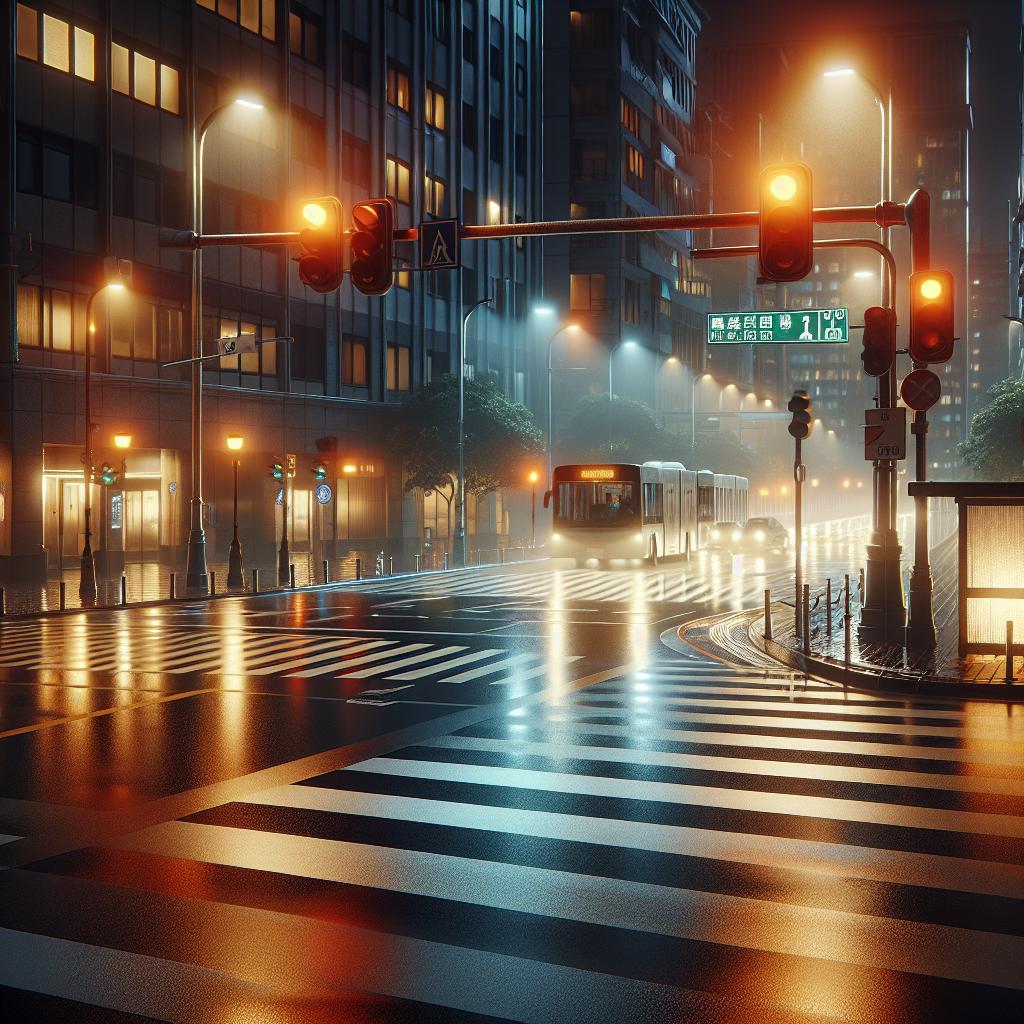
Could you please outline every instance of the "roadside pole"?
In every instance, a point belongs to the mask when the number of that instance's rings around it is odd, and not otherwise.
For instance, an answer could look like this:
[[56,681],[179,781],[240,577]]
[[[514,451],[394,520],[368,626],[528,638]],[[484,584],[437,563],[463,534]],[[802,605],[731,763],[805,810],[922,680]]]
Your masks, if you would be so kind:
[[801,637],[803,619],[801,614],[803,573],[802,542],[803,522],[803,484],[806,477],[806,469],[802,460],[802,441],[809,437],[812,427],[812,402],[806,390],[796,390],[788,404],[788,409],[793,414],[788,430],[795,442],[794,473],[794,556],[795,610],[795,636]]

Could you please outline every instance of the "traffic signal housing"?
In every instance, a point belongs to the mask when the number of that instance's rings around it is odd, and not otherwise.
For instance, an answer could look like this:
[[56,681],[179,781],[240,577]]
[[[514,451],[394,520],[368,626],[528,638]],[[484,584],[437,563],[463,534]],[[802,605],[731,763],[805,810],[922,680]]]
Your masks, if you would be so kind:
[[317,463],[310,468],[316,482],[323,482],[327,480],[327,469],[325,464],[321,463]]
[[302,250],[298,260],[300,277],[304,284],[321,293],[331,292],[338,288],[344,278],[343,256],[344,234],[342,219],[342,204],[335,196],[328,196],[305,201],[301,210],[306,226],[301,232],[300,243]]
[[954,339],[953,276],[949,271],[918,271],[910,275],[909,353],[915,364],[933,364],[949,362],[954,353]]
[[759,240],[758,244],[760,277],[770,281],[785,282],[801,280],[813,270],[813,227],[812,176],[810,168],[801,162],[767,166],[760,174]]
[[117,469],[107,463],[103,463],[99,471],[99,477],[100,483],[104,486],[111,486],[117,483],[120,475]]
[[809,437],[812,429],[812,402],[806,390],[797,390],[793,395],[788,404],[788,408],[792,415],[792,420],[788,428],[790,435],[799,440],[803,440]]
[[895,351],[896,318],[894,310],[874,305],[864,311],[864,321],[863,347],[861,355],[865,373],[874,377],[881,377],[891,368]]
[[284,463],[280,461],[276,461],[270,465],[270,472],[272,479],[280,481],[284,479],[285,473]]
[[350,238],[350,272],[353,285],[362,293],[368,295],[383,295],[389,291],[393,283],[393,246],[394,212],[391,200],[385,198],[367,200],[354,204],[352,211],[354,231]]

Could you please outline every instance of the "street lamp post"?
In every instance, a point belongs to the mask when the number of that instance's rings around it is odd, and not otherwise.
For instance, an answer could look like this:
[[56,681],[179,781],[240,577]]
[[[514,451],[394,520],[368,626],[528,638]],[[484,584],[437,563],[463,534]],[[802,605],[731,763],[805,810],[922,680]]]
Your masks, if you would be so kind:
[[[127,477],[127,451],[132,445],[132,435],[126,431],[115,433],[113,439],[115,448],[122,452],[120,475],[122,498],[122,523],[124,519],[124,514],[126,490],[125,482]],[[109,511],[111,499],[104,498],[104,571],[106,576],[110,578],[110,544]],[[122,525],[122,567],[125,560],[125,533]],[[140,569],[141,567],[141,553],[140,555]]]
[[549,485],[553,475],[553,348],[555,341],[562,332],[576,332],[580,327],[576,324],[568,324],[560,327],[550,336],[548,343],[547,376],[547,477]]
[[[209,586],[203,511],[202,482],[202,358],[203,354],[202,335],[202,247],[196,246],[192,251],[192,269],[191,292],[192,317],[191,408],[191,464],[192,490],[186,572],[186,592],[192,595],[207,594]],[[206,135],[219,116],[232,107],[239,106],[252,110],[263,110],[263,103],[255,99],[240,97],[216,108],[196,131],[196,118],[192,122],[192,181],[193,229],[196,235],[201,235],[203,228],[203,167]]]
[[529,475],[529,480],[531,484],[531,537],[530,544],[531,548],[536,548],[536,486],[539,476],[536,471],[531,471]]
[[468,562],[465,499],[465,470],[464,453],[465,431],[465,367],[468,323],[471,316],[478,308],[491,302],[491,298],[487,297],[476,301],[463,315],[460,332],[458,381],[458,472],[457,476],[455,558],[456,565],[465,566]]
[[124,292],[125,284],[118,282],[108,282],[91,293],[87,301],[86,315],[85,364],[85,442],[82,456],[84,485],[84,541],[81,559],[79,593],[80,601],[85,608],[95,606],[97,595],[95,564],[91,544],[91,494],[93,471],[92,438],[93,431],[92,414],[92,354],[95,325],[92,318],[93,304],[101,292],[108,291],[108,309],[107,324],[109,333],[109,291]]
[[[238,532],[238,479],[239,459],[236,455],[233,460],[233,535],[229,551],[229,565],[227,583],[229,589],[244,589],[244,578],[241,547]],[[227,448],[234,453],[242,449],[244,441],[243,437],[239,435],[229,435],[226,440]]]

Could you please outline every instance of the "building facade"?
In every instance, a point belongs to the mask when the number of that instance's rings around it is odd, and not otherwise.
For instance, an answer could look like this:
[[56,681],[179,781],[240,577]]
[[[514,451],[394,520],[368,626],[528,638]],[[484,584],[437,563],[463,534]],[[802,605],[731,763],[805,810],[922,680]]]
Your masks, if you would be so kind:
[[[702,9],[687,0],[575,0],[570,4],[546,4],[544,25],[545,127],[544,215],[551,220],[699,212],[704,201],[701,181],[706,170],[695,119],[695,59]],[[583,395],[609,393],[644,402],[654,410],[665,428],[689,440],[692,382],[703,368],[705,316],[708,306],[707,280],[691,258],[692,232],[554,237],[545,241],[544,296],[562,318],[552,332],[569,321],[581,329],[582,340],[557,337],[552,351],[555,452],[557,462],[559,425]],[[548,360],[547,339],[542,339],[537,359]]]
[[[162,232],[192,227],[192,134],[214,114],[204,147],[203,226],[206,233],[296,230],[303,199],[335,194],[347,211],[360,199],[387,194],[395,200],[399,228],[446,216],[473,223],[537,219],[540,176],[540,4],[526,0],[406,0],[342,5],[320,0],[139,0],[135,3],[33,0],[10,6],[3,33],[3,77],[10,86],[0,164],[0,234],[8,247],[0,290],[0,389],[10,414],[0,419],[0,576],[41,578],[78,558],[83,541],[84,355],[92,321],[94,462],[111,466],[116,482],[92,487],[94,545],[103,561],[183,561],[191,491],[189,366],[178,362],[192,354],[189,253],[160,247]],[[414,245],[398,245],[395,286],[385,298],[366,298],[346,282],[326,296],[304,288],[288,247],[206,249],[203,261],[202,351],[216,354],[218,338],[253,333],[257,351],[204,361],[204,480],[209,558],[224,559],[231,534],[231,462],[226,435],[242,435],[238,521],[247,556],[267,561],[284,528],[295,551],[328,558],[353,550],[416,551],[426,525],[443,537],[445,514],[436,497],[404,492],[402,468],[388,456],[387,433],[405,395],[438,375],[456,372],[461,309],[488,294],[492,305],[472,319],[466,371],[496,373],[509,395],[534,401],[526,312],[542,284],[539,243],[511,239],[463,245],[463,271],[420,272]],[[499,496],[469,506],[470,527],[484,547],[509,529]],[[125,293],[97,292],[108,257],[131,261],[131,283]],[[294,467],[285,503],[269,464],[281,460]],[[332,495],[321,505],[316,488],[325,481]],[[131,436],[127,448],[114,448],[113,435]]]

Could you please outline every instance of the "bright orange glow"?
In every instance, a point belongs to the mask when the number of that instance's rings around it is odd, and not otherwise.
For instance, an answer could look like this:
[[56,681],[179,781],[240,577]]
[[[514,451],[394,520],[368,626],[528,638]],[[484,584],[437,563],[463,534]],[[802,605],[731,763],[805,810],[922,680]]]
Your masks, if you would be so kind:
[[934,300],[940,297],[943,290],[942,282],[934,278],[927,278],[921,282],[919,289],[921,296],[926,299]]
[[566,324],[565,330],[572,332],[577,332],[580,328],[578,324]]
[[356,465],[350,464],[345,464],[343,467],[343,473],[348,474],[352,474],[356,473],[357,469]]
[[785,202],[791,200],[796,195],[798,186],[795,178],[791,174],[784,173],[775,176],[769,183],[769,190],[773,197],[780,201]]
[[539,478],[539,474],[535,471],[531,471],[528,478],[531,483],[536,483]]
[[318,203],[310,202],[303,205],[302,214],[305,220],[314,227],[321,227],[326,223],[328,215],[326,208]]
[[610,468],[593,468],[591,469],[582,469],[579,474],[580,479],[590,480],[605,479],[614,479],[615,471]]
[[842,484],[843,488],[848,488],[852,485],[851,484],[850,480],[846,479],[847,480],[844,480]]
[[243,437],[240,435],[229,435],[226,439],[226,444],[228,449],[234,451],[242,449],[244,441]]
[[128,449],[131,445],[132,439],[132,435],[127,433],[117,433],[113,438],[115,447],[122,449]]

